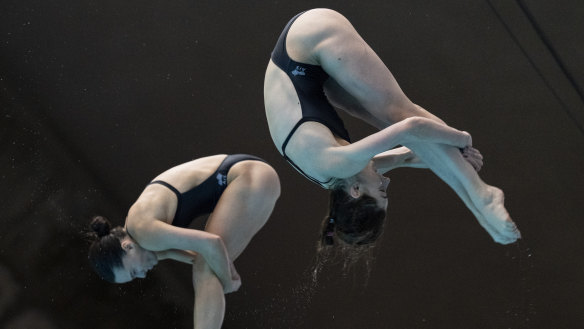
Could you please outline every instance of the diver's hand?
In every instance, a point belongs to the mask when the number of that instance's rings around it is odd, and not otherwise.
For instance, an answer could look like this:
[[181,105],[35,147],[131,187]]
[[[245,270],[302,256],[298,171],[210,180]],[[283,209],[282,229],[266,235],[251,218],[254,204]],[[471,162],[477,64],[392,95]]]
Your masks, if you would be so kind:
[[470,146],[468,146],[462,149],[461,148],[461,153],[464,159],[478,172],[482,168],[483,164],[483,157],[479,150]]

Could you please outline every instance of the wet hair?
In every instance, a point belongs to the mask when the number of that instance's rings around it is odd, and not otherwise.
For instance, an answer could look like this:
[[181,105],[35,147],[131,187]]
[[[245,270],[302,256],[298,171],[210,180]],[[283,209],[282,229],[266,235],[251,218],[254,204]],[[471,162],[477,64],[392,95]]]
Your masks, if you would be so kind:
[[323,219],[320,243],[321,248],[334,245],[341,242],[347,245],[354,246],[367,245],[376,241],[382,232],[386,214],[385,210],[379,206],[374,198],[366,194],[361,195],[359,198],[354,198],[346,191],[349,180],[337,180],[334,185],[330,193],[329,210],[328,215]]
[[385,210],[379,206],[374,198],[364,193],[358,198],[354,198],[347,192],[347,188],[356,178],[348,179],[338,179],[333,183],[330,193],[329,210],[327,215],[322,222],[320,238],[317,244],[317,252],[313,269],[313,280],[316,281],[319,274],[325,265],[342,264],[341,275],[345,277],[350,273],[356,274],[357,272],[353,270],[358,263],[364,265],[357,268],[364,271],[361,276],[363,285],[366,285],[369,277],[374,256],[373,251],[374,244],[382,234],[386,215]]
[[114,268],[123,267],[122,258],[126,253],[121,244],[121,240],[125,238],[127,234],[122,227],[118,226],[112,229],[111,224],[108,219],[102,216],[95,216],[91,221],[90,226],[93,232],[91,234],[93,241],[89,249],[88,258],[91,265],[95,272],[103,279],[109,282],[115,283]]

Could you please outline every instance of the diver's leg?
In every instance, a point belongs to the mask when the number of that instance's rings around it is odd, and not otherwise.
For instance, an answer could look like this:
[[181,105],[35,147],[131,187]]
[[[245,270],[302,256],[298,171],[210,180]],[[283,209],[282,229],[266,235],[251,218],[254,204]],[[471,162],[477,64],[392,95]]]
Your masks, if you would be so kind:
[[221,283],[207,264],[202,256],[196,256],[193,267],[193,282],[195,299],[194,306],[194,329],[220,329],[223,321],[225,310],[225,301],[223,287]]
[[230,182],[208,220],[205,230],[218,235],[222,238],[232,262],[238,257],[261,227],[265,224],[271,213],[280,194],[279,179],[274,169],[265,163],[258,161],[243,161],[234,165],[229,171],[228,180],[231,175],[236,176]]
[[479,222],[483,226],[496,242],[504,244],[512,243],[519,238],[520,234],[505,208],[503,193],[500,189],[486,184],[482,181],[472,166],[463,159],[458,149],[447,145],[427,143],[415,143],[407,146],[428,165],[430,169],[452,188],[473,213]]
[[335,11],[327,9],[315,9],[306,12],[293,23],[288,33],[286,43],[288,54],[294,60],[305,63],[319,65],[328,73],[331,78],[325,85],[325,92],[333,105],[361,118],[379,120],[377,127],[387,126],[412,116],[419,116],[431,119],[443,123],[440,119],[420,107],[413,104],[403,92],[391,72],[345,17]]
[[[258,230],[264,225],[272,211],[280,192],[279,180],[275,171],[267,164],[257,161],[243,161],[234,165],[229,172],[228,181],[231,175],[236,176],[230,182],[208,220],[205,230],[218,235],[222,238],[232,262],[238,257]],[[220,328],[222,323],[225,310],[225,303],[223,286],[202,257],[196,256],[193,268],[193,281],[195,292],[195,300],[194,317],[195,329],[204,328]]]

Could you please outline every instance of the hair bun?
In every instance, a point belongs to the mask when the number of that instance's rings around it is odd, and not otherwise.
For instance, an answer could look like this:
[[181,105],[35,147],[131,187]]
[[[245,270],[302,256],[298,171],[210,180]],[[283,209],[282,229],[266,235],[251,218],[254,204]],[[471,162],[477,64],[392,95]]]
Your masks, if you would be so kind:
[[92,229],[97,235],[100,238],[109,234],[110,233],[111,225],[108,219],[102,216],[95,216],[92,220],[90,224],[90,225]]

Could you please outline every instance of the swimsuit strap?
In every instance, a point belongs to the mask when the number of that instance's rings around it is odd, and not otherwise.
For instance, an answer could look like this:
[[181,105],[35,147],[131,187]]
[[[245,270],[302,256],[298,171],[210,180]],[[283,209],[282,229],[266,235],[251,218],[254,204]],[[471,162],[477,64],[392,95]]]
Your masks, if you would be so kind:
[[161,180],[157,180],[149,183],[148,185],[157,184],[163,185],[175,193],[177,196],[178,197],[180,196],[180,192],[173,186],[166,182]]
[[288,143],[291,138],[297,129],[305,122],[311,121],[315,121],[323,124],[319,118],[303,117],[296,124],[292,129],[286,138],[282,146],[282,154],[286,161],[289,163],[298,171],[304,176],[311,181],[317,184],[326,189],[327,189],[326,184],[332,181],[333,177],[324,182],[322,182],[311,176],[307,174],[287,156],[285,150]]
[[299,127],[299,126],[305,122],[310,121],[309,118],[303,117],[298,121],[289,133],[282,145],[282,155],[283,153],[284,157],[288,157],[286,155],[285,149],[289,141],[295,132]]
[[176,214],[178,214],[180,212],[181,208],[181,198],[182,200],[181,194],[175,187],[164,181],[160,180],[156,180],[149,183],[148,185],[157,184],[159,184],[164,186],[171,190],[173,192],[174,192],[177,198],[177,207],[175,213]]

